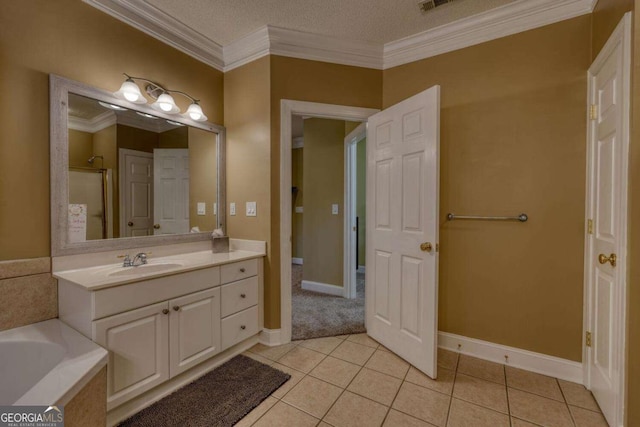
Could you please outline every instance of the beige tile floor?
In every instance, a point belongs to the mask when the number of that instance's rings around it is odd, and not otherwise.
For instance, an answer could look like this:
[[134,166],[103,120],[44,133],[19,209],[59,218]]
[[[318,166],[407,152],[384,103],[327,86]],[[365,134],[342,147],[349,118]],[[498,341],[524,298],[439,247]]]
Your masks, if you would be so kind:
[[299,341],[276,347],[269,347],[259,344],[243,354],[290,374],[292,378],[239,422],[236,426],[277,427],[331,426],[338,427],[362,426],[453,427],[565,427],[607,427],[606,423],[591,393],[580,385],[443,350],[438,353],[438,381],[432,380],[364,334]]

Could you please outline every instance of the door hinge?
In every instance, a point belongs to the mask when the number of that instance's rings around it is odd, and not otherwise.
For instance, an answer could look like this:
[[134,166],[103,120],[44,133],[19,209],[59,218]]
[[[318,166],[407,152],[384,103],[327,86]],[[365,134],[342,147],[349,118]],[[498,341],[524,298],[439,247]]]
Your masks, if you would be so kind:
[[592,104],[591,106],[590,104],[589,114],[590,120],[595,120],[597,119],[598,109],[596,104]]
[[592,347],[592,333],[588,331],[586,333],[585,343],[587,347]]
[[591,219],[587,219],[587,233],[589,234],[593,234],[593,220]]

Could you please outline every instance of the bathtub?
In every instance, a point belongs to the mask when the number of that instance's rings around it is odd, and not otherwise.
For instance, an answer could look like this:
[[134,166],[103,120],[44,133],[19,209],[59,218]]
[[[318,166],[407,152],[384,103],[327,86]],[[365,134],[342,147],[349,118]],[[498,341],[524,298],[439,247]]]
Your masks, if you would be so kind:
[[66,405],[107,362],[107,351],[57,319],[54,319],[38,323],[0,332],[0,405]]

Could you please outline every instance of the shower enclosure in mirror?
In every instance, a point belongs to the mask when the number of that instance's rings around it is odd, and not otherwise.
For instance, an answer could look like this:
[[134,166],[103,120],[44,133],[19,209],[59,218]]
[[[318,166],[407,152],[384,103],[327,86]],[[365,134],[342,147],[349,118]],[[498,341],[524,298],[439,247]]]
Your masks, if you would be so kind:
[[201,240],[208,238],[214,228],[224,228],[224,128],[210,123],[196,122],[185,117],[165,115],[145,105],[135,105],[115,98],[110,93],[56,76],[51,76],[51,159],[52,201],[52,254],[57,255]]

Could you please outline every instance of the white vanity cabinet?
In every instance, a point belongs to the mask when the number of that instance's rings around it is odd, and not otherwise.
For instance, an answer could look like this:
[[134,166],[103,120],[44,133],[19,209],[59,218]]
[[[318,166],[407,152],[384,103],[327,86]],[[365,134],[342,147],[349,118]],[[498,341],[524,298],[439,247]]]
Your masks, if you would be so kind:
[[[105,348],[109,351],[107,375],[107,409],[111,410],[175,378],[206,361],[259,333],[262,328],[262,304],[263,258],[256,257],[226,264],[150,278],[90,290],[59,277],[59,310],[61,319]],[[227,358],[234,354],[224,354]]]

